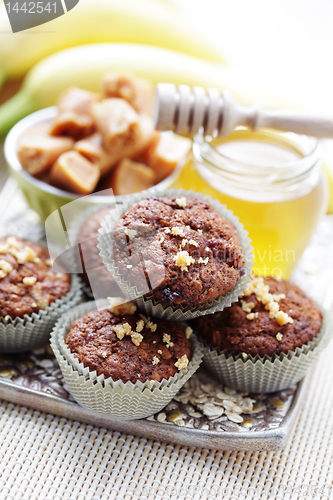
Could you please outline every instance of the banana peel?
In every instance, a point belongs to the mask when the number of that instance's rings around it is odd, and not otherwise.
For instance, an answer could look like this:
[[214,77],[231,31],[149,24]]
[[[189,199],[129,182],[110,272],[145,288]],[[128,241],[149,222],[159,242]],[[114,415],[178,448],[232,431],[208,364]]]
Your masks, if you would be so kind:
[[[235,73],[229,66],[207,61],[171,50],[146,45],[109,43],[110,44],[94,44],[75,47],[56,53],[38,63],[27,75],[19,92],[12,98],[0,107],[0,135],[6,133],[19,119],[36,110],[55,104],[61,92],[72,86],[77,86],[99,93],[103,76],[109,71],[127,70],[132,72],[138,76],[149,80],[155,85],[160,82],[167,82],[176,84],[199,85],[206,87],[215,87],[233,92],[237,100],[248,103],[255,102],[265,105],[273,103],[274,99],[256,85],[251,85],[249,78]],[[277,105],[281,103],[275,101]]]
[[38,62],[53,53],[74,46],[85,44],[104,42],[111,42],[134,43],[154,45],[189,54],[201,58],[220,62],[224,61],[219,51],[195,30],[190,26],[174,5],[164,0],[81,0],[74,8],[65,14],[43,25],[20,32],[12,34],[4,3],[0,1],[0,81],[9,78],[15,78],[23,75]]

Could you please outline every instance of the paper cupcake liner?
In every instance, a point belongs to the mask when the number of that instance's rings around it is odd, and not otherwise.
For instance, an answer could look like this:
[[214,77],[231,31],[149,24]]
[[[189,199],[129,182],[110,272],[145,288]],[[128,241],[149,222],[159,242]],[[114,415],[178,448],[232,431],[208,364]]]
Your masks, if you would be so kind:
[[80,281],[75,275],[71,275],[71,289],[65,296],[53,302],[44,310],[34,313],[30,316],[26,315],[22,318],[9,318],[0,320],[0,352],[7,353],[18,353],[33,350],[43,345],[48,342],[53,327],[60,316],[75,307],[81,300],[81,286]]
[[321,352],[327,345],[331,339],[332,333],[332,319],[327,312],[323,318],[322,326],[320,331],[314,339],[293,351],[270,357],[265,355],[264,357],[248,355],[244,358],[242,354],[231,353],[225,350],[222,351],[207,344],[207,342],[199,336],[204,348],[204,364],[213,375],[224,384],[236,390],[255,393],[269,393],[283,390],[300,381],[305,375],[310,366],[317,360]]
[[134,384],[130,382],[124,383],[120,380],[114,381],[110,378],[105,378],[103,374],[98,377],[96,371],[89,371],[71,352],[63,340],[70,329],[73,322],[92,310],[106,306],[107,302],[103,300],[95,302],[88,302],[80,305],[59,319],[51,334],[51,347],[57,359],[70,393],[80,405],[101,415],[113,418],[121,418],[126,420],[144,418],[157,412],[166,406],[198,368],[201,362],[203,354],[202,346],[193,334],[191,340],[193,352],[191,360],[186,369],[179,372],[174,376],[152,384],[149,380],[144,383],[139,381]]
[[98,237],[100,254],[105,265],[116,281],[118,285],[126,297],[135,302],[137,306],[148,314],[160,318],[177,321],[186,321],[202,315],[211,314],[222,310],[238,300],[242,295],[250,279],[253,262],[253,256],[251,242],[248,236],[248,233],[235,215],[224,205],[208,196],[192,191],[172,189],[163,191],[159,190],[139,193],[133,196],[131,200],[119,207],[120,218],[133,204],[145,199],[149,196],[155,195],[160,197],[183,196],[193,196],[201,199],[207,202],[220,214],[222,218],[228,220],[235,228],[237,232],[245,261],[244,269],[244,275],[239,278],[234,288],[223,296],[211,302],[198,307],[175,305],[165,306],[161,301],[157,301],[153,298],[149,298],[135,286],[124,280],[118,268],[114,258],[113,245],[113,234],[116,223],[119,219],[114,211],[107,216],[100,231],[100,236]]

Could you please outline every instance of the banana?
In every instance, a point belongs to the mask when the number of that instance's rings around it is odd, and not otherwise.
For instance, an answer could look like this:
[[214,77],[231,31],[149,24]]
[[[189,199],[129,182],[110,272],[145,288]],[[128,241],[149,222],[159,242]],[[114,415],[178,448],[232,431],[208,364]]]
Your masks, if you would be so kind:
[[206,87],[215,87],[233,92],[237,100],[248,103],[255,102],[263,104],[282,104],[278,100],[271,97],[264,90],[250,84],[248,76],[239,75],[227,66],[222,64],[206,61],[181,53],[161,48],[145,45],[112,43],[86,45],[70,48],[52,55],[40,62],[28,73],[20,90],[15,96],[0,107],[0,135],[4,133],[21,118],[35,110],[55,104],[60,93],[71,86],[77,86],[96,92],[100,91],[102,77],[107,71],[127,70],[156,84],[160,82],[167,82],[176,84],[199,85]]
[[4,1],[0,5],[0,81],[10,77],[17,77],[23,75],[35,64],[42,59],[55,52],[77,45],[101,42],[112,42],[135,43],[154,45],[186,53],[200,58],[222,62],[222,57],[219,51],[204,39],[187,23],[175,6],[163,0],[80,0],[78,4],[70,11],[47,24],[12,34],[7,14],[5,10]]

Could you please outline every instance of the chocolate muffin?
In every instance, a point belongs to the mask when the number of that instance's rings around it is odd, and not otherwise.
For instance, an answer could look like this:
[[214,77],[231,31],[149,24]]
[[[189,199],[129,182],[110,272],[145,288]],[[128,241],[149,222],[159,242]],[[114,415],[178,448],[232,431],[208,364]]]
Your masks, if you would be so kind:
[[196,307],[209,303],[222,296],[234,288],[239,278],[243,273],[244,259],[236,230],[229,221],[222,218],[206,201],[192,196],[182,197],[173,196],[164,198],[151,197],[133,205],[116,224],[114,234],[114,257],[120,272],[124,280],[166,305],[178,305]]
[[111,296],[121,296],[121,291],[111,275],[105,267],[99,254],[97,238],[99,234],[98,231],[101,227],[101,224],[111,209],[107,207],[100,210],[89,217],[82,225],[79,233],[78,240],[80,243],[80,250],[76,255],[85,272],[81,276],[84,282],[96,298]]
[[48,251],[43,247],[36,243],[28,242],[20,238],[12,236],[8,236],[0,239],[0,318],[4,318],[8,316],[13,319],[36,313],[41,310],[45,310],[51,303],[65,296],[70,291],[70,278],[63,268],[58,265],[53,267],[49,257]]
[[291,351],[309,342],[319,333],[322,323],[322,314],[314,302],[297,286],[286,281],[260,277],[252,279],[244,293],[244,297],[230,307],[220,312],[200,318],[194,322],[200,336],[213,346],[231,353],[243,353],[261,357],[277,355]]
[[96,371],[98,376],[103,374],[105,378],[111,377],[113,381],[121,380],[125,383],[129,381],[133,383],[139,381],[144,382],[148,380],[159,381],[173,376],[180,370],[185,369],[192,356],[191,344],[189,337],[191,330],[188,326],[187,330],[179,323],[163,321],[155,319],[150,320],[143,315],[135,313],[136,307],[131,303],[117,305],[100,311],[96,310],[88,313],[73,323],[70,330],[65,338],[65,342],[72,353],[81,363],[91,371]]

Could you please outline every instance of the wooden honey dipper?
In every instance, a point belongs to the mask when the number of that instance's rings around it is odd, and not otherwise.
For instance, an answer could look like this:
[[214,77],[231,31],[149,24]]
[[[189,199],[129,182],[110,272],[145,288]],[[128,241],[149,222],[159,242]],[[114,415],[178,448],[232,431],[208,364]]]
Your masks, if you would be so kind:
[[333,138],[333,118],[308,114],[291,110],[262,109],[258,106],[243,106],[237,103],[231,93],[227,91],[222,92],[214,88],[208,88],[207,92],[203,87],[196,86],[192,88],[186,85],[179,85],[177,90],[175,84],[161,83],[156,86],[153,109],[153,115],[155,127],[159,131],[172,130],[176,133],[195,135],[202,126],[204,135],[228,136],[237,126],[246,126],[256,130],[263,128],[269,128],[313,136],[319,138]]

